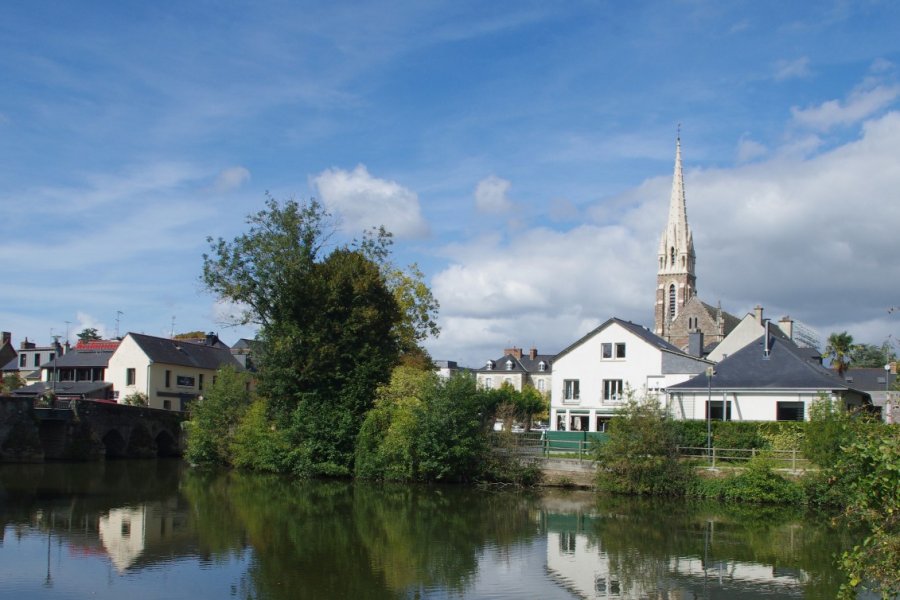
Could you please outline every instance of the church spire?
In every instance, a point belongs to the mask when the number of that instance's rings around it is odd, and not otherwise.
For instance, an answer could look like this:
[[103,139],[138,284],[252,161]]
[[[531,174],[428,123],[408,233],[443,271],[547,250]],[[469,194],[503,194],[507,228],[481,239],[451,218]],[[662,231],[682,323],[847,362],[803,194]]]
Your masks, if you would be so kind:
[[655,322],[655,332],[664,337],[670,336],[670,324],[681,312],[686,303],[696,294],[695,257],[692,235],[687,218],[682,162],[679,125],[676,141],[675,164],[669,206],[668,220],[660,238],[658,253],[657,295]]

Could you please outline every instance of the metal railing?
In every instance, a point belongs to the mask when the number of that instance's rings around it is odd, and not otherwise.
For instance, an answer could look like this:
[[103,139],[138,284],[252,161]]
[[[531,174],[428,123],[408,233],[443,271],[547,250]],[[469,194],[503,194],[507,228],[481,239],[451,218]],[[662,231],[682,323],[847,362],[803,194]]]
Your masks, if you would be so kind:
[[682,457],[693,459],[701,459],[708,460],[711,468],[719,466],[739,464],[750,460],[761,454],[766,456],[779,466],[779,468],[794,470],[810,468],[811,464],[804,456],[800,450],[776,450],[713,448],[701,447],[683,447],[679,446],[678,451]]
[[509,451],[521,456],[542,457],[576,458],[580,460],[590,460],[592,456],[592,447],[595,442],[591,440],[576,440],[552,439],[539,432],[532,431],[523,433],[496,433],[493,438],[493,444],[496,451]]

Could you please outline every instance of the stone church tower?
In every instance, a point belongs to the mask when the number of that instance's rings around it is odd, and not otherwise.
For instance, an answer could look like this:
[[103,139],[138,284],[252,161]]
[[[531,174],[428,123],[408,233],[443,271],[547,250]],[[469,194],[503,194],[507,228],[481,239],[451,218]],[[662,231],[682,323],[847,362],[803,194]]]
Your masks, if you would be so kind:
[[675,166],[669,208],[668,221],[661,237],[658,252],[658,266],[654,332],[664,338],[671,341],[672,323],[679,316],[690,299],[696,295],[695,255],[692,235],[687,220],[680,142],[680,135],[676,140]]
[[667,223],[661,237],[658,252],[658,264],[654,332],[674,345],[699,357],[714,344],[719,342],[738,324],[739,319],[722,310],[720,305],[712,306],[701,301],[697,294],[695,268],[696,259],[691,231],[687,219],[680,142],[680,135],[676,140],[676,149],[674,173]]

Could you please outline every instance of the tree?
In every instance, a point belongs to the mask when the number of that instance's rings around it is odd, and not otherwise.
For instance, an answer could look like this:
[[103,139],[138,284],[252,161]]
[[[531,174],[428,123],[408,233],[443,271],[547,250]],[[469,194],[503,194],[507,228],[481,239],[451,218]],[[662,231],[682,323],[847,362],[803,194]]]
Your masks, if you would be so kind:
[[845,331],[840,333],[833,333],[828,337],[827,344],[823,357],[831,360],[831,366],[837,370],[838,375],[842,377],[844,373],[850,365],[851,351],[853,347],[853,337]]
[[226,367],[219,370],[211,385],[204,396],[193,401],[190,406],[191,419],[187,429],[187,438],[186,457],[189,462],[200,465],[221,464],[233,464],[233,460],[231,447],[236,429],[240,420],[252,400],[252,395],[247,389],[248,374]]
[[[292,200],[281,203],[268,196],[265,209],[248,217],[249,231],[230,242],[209,238],[211,253],[205,254],[202,279],[208,290],[240,307],[236,322],[259,324],[258,391],[264,397],[272,426],[289,432],[290,457],[283,463],[300,475],[349,475],[352,471],[355,441],[366,413],[372,406],[377,387],[387,381],[402,352],[416,346],[437,308],[427,288],[414,273],[389,277],[390,235],[381,228],[367,232],[362,241],[325,250],[333,233],[329,215],[315,199],[302,205]],[[398,298],[408,298],[408,305],[401,307]]]
[[850,353],[850,365],[856,368],[881,368],[885,365],[895,361],[897,357],[889,342],[885,341],[881,346],[870,344],[859,344],[852,347]]
[[90,341],[98,340],[102,339],[96,328],[84,328],[77,336],[82,343],[86,343]]
[[26,385],[25,380],[17,373],[11,373],[6,375],[5,375],[0,383],[0,392],[5,393],[9,393]]

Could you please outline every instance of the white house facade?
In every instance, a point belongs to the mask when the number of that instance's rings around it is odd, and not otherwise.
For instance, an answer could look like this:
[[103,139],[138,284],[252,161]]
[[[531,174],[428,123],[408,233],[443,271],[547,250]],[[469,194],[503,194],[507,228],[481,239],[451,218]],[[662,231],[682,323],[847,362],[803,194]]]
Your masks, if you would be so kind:
[[698,357],[687,354],[640,325],[618,319],[612,318],[558,354],[554,359],[550,416],[550,430],[605,431],[607,423],[632,392],[637,398],[646,397],[664,401],[666,387],[688,380],[712,364]]
[[183,411],[189,402],[201,395],[213,383],[217,370],[225,366],[231,366],[238,370],[243,370],[227,348],[172,339],[128,333],[110,358],[106,372],[107,381],[112,382],[119,404],[136,391],[147,395],[149,408]]

